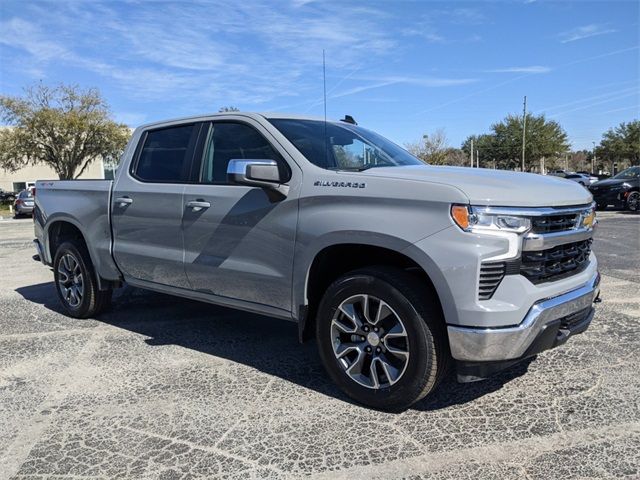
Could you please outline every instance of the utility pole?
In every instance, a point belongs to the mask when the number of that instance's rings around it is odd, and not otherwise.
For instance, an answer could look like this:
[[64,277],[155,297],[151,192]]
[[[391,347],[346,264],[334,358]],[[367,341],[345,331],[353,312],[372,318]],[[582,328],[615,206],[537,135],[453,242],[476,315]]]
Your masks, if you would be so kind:
[[525,170],[525,153],[526,131],[526,96],[524,96],[523,109],[523,125],[522,146],[522,172],[526,171]]
[[592,158],[591,173],[594,174],[595,172],[596,154],[596,149],[595,142],[592,142],[593,146],[593,153]]
[[476,148],[476,167],[479,168],[480,168],[479,161],[479,152]]
[[472,137],[471,141],[470,150],[470,154],[471,168],[473,168],[474,164],[473,151],[474,153],[474,142]]

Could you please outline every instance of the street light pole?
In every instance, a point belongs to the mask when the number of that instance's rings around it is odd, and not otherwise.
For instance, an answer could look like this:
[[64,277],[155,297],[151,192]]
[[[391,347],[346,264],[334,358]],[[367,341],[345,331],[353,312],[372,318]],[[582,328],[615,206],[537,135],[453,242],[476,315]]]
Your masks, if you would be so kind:
[[526,96],[524,96],[523,109],[523,125],[522,146],[522,172],[526,171],[525,170],[525,153],[526,131]]

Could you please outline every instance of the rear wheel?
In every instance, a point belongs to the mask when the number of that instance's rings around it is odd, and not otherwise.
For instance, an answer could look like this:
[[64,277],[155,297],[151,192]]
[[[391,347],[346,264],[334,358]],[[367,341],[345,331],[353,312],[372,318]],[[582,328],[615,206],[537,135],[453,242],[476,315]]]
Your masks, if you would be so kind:
[[340,278],[328,288],[320,304],[316,321],[316,332],[319,350],[323,363],[332,380],[352,398],[371,407],[387,410],[404,409],[433,391],[446,373],[449,361],[446,335],[439,306],[419,279],[402,270],[386,267],[373,267],[349,273]]
[[69,315],[78,318],[87,318],[98,314],[110,305],[112,290],[100,291],[98,287],[94,269],[88,252],[84,243],[78,240],[68,240],[59,246],[56,252],[53,267],[57,293],[59,298]]

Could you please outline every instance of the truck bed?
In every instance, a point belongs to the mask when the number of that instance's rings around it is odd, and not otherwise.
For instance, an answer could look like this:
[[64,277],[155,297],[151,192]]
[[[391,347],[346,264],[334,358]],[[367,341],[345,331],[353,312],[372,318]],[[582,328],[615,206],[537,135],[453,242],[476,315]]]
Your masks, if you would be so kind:
[[36,191],[34,220],[36,237],[41,244],[44,263],[48,264],[52,263],[47,234],[42,228],[45,224],[54,226],[54,222],[63,220],[72,223],[84,232],[87,238],[87,245],[96,270],[106,279],[115,280],[119,278],[119,272],[114,262],[111,254],[112,242],[110,212],[112,185],[113,180],[41,180],[36,182]]

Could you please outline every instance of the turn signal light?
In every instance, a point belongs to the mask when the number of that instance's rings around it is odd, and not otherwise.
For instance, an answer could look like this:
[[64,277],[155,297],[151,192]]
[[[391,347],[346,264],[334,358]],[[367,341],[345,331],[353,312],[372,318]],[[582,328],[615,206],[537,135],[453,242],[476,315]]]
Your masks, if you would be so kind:
[[468,229],[470,224],[468,207],[463,205],[453,205],[451,208],[451,216],[454,221],[458,226],[464,230]]

